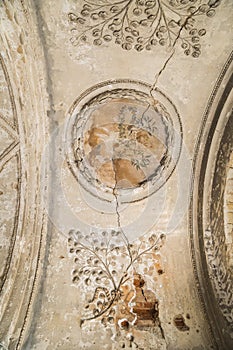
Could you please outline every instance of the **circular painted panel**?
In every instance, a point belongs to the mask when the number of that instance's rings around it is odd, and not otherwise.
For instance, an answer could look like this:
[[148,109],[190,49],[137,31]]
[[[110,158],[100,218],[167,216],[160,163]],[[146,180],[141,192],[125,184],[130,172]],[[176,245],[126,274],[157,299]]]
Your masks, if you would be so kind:
[[107,82],[98,85],[86,91],[73,105],[67,131],[67,135],[69,147],[67,155],[70,168],[82,187],[94,195],[105,200],[112,200],[112,195],[118,195],[122,202],[130,202],[144,198],[161,188],[174,170],[180,154],[182,138],[182,129],[180,119],[175,107],[165,94],[157,89],[152,91],[151,86],[137,81],[120,80],[122,81]]

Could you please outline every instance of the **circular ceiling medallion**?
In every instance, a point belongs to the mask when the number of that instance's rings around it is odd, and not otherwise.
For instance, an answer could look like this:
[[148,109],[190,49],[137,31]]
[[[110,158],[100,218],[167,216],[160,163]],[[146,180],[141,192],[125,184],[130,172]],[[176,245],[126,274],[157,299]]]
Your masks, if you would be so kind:
[[130,202],[142,199],[153,193],[163,186],[173,171],[180,155],[182,139],[182,129],[180,119],[176,109],[172,102],[160,90],[156,89],[151,93],[152,89],[150,85],[138,81],[118,80],[105,82],[97,85],[88,90],[77,99],[71,109],[66,136],[68,140],[67,159],[72,172],[84,189],[102,199],[111,201],[113,195],[117,195],[121,198],[121,202]]

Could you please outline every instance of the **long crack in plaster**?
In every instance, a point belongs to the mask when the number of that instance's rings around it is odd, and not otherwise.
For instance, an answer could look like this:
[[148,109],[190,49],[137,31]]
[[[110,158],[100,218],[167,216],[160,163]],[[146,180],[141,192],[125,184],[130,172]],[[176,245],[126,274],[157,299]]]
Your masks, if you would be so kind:
[[134,262],[133,261],[132,253],[131,253],[129,241],[123,229],[122,228],[121,223],[121,219],[119,209],[119,202],[117,194],[117,175],[116,168],[113,158],[112,161],[114,174],[115,182],[113,189],[113,193],[112,191],[114,198],[115,196],[116,206],[116,210],[117,222],[118,228],[122,234],[124,241],[125,244],[129,254],[130,259],[130,263]]
[[[155,79],[150,91],[150,94],[153,99],[152,91],[155,90],[156,86],[161,75],[165,70],[168,64],[173,57],[175,53],[176,45],[181,35],[182,31],[185,27],[190,19],[199,11],[199,8],[197,8],[197,10],[192,13],[188,16],[186,18],[183,24],[180,28],[178,33],[171,47],[172,49],[172,51],[168,58],[165,61],[162,67],[159,72],[155,75]],[[220,0],[216,0],[215,3],[216,3]],[[215,4],[211,5],[214,6],[214,5]],[[143,115],[145,113],[144,111]]]

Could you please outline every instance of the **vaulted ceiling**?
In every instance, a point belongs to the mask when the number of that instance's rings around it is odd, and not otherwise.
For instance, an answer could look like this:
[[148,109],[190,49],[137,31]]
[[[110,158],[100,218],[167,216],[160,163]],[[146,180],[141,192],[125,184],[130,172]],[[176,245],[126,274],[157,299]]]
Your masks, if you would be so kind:
[[233,4],[231,0],[20,0],[8,0],[0,3],[0,228],[0,349],[48,350],[157,349],[178,350],[233,349],[233,287],[232,283],[233,253],[233,161],[232,76]]

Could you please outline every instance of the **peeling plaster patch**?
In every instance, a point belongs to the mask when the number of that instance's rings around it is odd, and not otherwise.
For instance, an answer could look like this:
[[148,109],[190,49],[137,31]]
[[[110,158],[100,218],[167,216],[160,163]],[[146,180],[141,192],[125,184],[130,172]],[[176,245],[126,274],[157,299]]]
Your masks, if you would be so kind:
[[178,330],[183,332],[188,331],[189,331],[190,327],[186,325],[184,317],[180,314],[176,316],[175,316],[173,321],[174,323],[174,324]]

